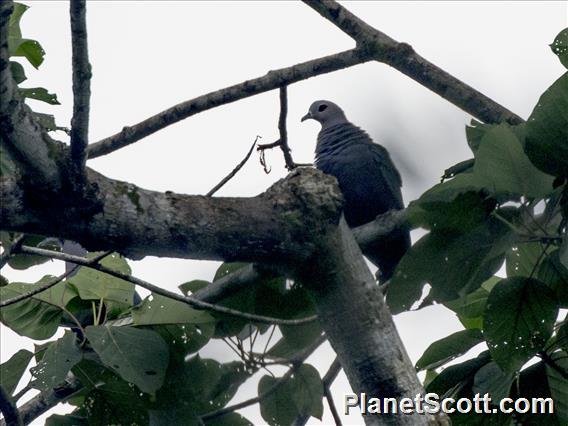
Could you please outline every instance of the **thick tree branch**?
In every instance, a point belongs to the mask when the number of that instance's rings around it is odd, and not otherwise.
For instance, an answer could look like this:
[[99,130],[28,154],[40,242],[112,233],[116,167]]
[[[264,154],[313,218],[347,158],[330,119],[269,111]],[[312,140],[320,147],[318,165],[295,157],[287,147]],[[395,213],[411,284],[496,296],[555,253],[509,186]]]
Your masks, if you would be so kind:
[[90,251],[113,250],[132,258],[141,258],[148,255],[195,259],[275,263],[284,264],[298,262],[310,255],[313,248],[312,237],[304,232],[305,226],[316,235],[329,226],[335,226],[340,217],[341,195],[334,178],[313,169],[298,169],[259,196],[246,198],[234,198],[193,196],[144,190],[134,185],[106,178],[89,169],[90,185],[98,189],[94,197],[76,201],[79,205],[58,209],[47,209],[42,201],[46,196],[51,205],[65,206],[69,203],[64,193],[46,194],[15,179],[0,177],[0,214],[3,229],[51,236],[76,241]]
[[89,158],[95,158],[109,153],[133,143],[174,123],[201,112],[242,99],[315,76],[342,69],[368,61],[370,57],[361,49],[354,49],[301,63],[285,68],[268,72],[265,76],[260,77],[213,92],[201,96],[174,106],[132,126],[124,127],[121,132],[95,143],[89,146]]
[[[163,296],[189,305],[195,308],[207,310],[230,315],[252,321],[271,324],[282,325],[300,325],[315,321],[318,317],[314,316],[304,318],[289,320],[247,313],[226,307],[205,302],[192,296],[184,296],[161,288],[139,278],[116,271],[115,271],[97,262],[108,254],[108,252],[98,256],[94,259],[87,259],[82,257],[34,247],[22,246],[20,250],[21,253],[32,254],[61,260],[90,268],[129,282],[144,288],[152,292]],[[8,306],[45,290],[62,280],[56,278],[55,283],[50,282],[40,288],[28,293],[1,302],[0,307]],[[67,276],[71,272],[66,272],[61,276]]]
[[372,54],[374,59],[389,65],[426,87],[466,112],[486,123],[497,123],[506,122],[510,124],[521,124],[524,120],[496,102],[461,81],[414,52],[411,46],[405,43],[400,43],[372,27],[350,12],[344,7],[333,0],[302,0],[308,5],[351,37],[357,42],[357,46]]
[[8,43],[8,24],[13,6],[11,1],[0,1],[0,143],[5,145],[11,156],[19,163],[23,165],[26,176],[34,178],[36,182],[41,182],[46,187],[56,191],[60,184],[59,168],[55,159],[59,154],[56,146],[52,144],[52,140],[41,128],[34,119],[30,109],[23,102],[19,101],[17,87],[10,71]]
[[[358,246],[343,218],[338,228],[325,234],[318,240],[320,245],[311,261],[298,266],[295,272],[301,282],[305,283],[312,294],[318,316],[330,343],[333,347],[355,393],[394,398],[411,397],[424,392],[398,334],[391,315],[382,295],[371,273],[365,263]],[[426,425],[433,419],[429,416],[416,414],[410,415],[392,415],[384,414],[380,416],[367,415],[363,417],[367,425]]]
[[19,412],[17,408],[13,402],[10,396],[0,384],[0,411],[4,417],[3,422],[8,426],[21,426],[23,425],[21,417]]
[[72,42],[73,98],[73,114],[71,122],[70,147],[71,162],[70,167],[74,175],[75,183],[82,187],[85,182],[85,166],[87,158],[88,133],[89,125],[91,68],[88,57],[87,31],[86,24],[86,0],[71,0],[70,5],[71,35]]

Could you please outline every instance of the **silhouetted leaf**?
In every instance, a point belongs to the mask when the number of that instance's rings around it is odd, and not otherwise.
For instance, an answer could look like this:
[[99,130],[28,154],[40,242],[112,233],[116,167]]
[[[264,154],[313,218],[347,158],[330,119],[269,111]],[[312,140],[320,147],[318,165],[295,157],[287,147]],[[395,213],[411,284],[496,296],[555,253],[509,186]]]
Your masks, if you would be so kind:
[[416,363],[417,370],[434,369],[464,354],[470,349],[483,341],[483,337],[479,329],[466,329],[452,334],[431,344],[426,350],[420,359]]
[[483,324],[483,332],[493,358],[505,372],[513,372],[517,370],[542,348],[552,333],[554,322],[558,314],[558,305],[553,292],[546,285],[535,279],[520,277],[514,277],[501,280],[493,289],[488,297]]
[[564,66],[566,68],[568,68],[568,28],[565,28],[558,34],[553,42],[550,46],[552,51],[557,55],[560,61]]

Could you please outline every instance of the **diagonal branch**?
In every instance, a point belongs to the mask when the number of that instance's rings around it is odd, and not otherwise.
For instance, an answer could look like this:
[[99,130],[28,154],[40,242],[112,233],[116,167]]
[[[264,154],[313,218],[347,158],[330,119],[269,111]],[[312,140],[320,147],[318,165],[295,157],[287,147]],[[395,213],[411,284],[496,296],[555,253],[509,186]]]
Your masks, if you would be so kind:
[[506,122],[510,124],[521,124],[524,120],[504,107],[430,62],[416,53],[409,44],[398,42],[367,24],[334,0],[302,0],[310,7],[354,39],[359,47],[370,53],[374,59],[391,66],[401,72],[468,113],[486,123],[495,123]]
[[243,167],[250,157],[258,140],[261,137],[257,135],[251,147],[242,161],[225,177],[206,194],[206,196],[210,197],[216,192],[224,185],[233,177],[237,174],[239,170]]
[[194,98],[176,105],[132,126],[124,127],[121,132],[97,142],[89,146],[89,158],[94,158],[111,153],[116,150],[129,145],[168,126],[198,113],[226,104],[315,76],[346,68],[358,64],[368,61],[372,58],[361,49],[353,49],[312,60],[284,68],[272,71],[263,76]]
[[86,182],[85,167],[87,157],[88,133],[89,125],[91,68],[88,57],[87,31],[86,26],[86,0],[71,0],[70,5],[71,35],[72,43],[73,97],[73,116],[71,122],[70,145],[71,169],[77,182],[81,187]]
[[[169,291],[136,277],[119,272],[85,258],[55,251],[43,249],[35,247],[22,246],[20,250],[21,253],[33,254],[61,260],[90,268],[96,270],[132,283],[160,295],[189,305],[195,308],[208,310],[234,316],[248,320],[263,323],[281,325],[300,325],[312,322],[317,320],[317,316],[312,316],[304,318],[289,320],[276,318],[248,313],[205,302],[194,297],[181,295]],[[21,300],[27,294],[4,301],[0,303],[0,307],[8,306]]]
[[19,412],[17,408],[13,402],[10,396],[0,384],[0,412],[3,414],[4,418],[3,420],[7,426],[21,426],[23,425],[21,417]]
[[[14,304],[26,299],[30,298],[36,295],[53,287],[62,281],[67,277],[73,274],[79,267],[78,265],[66,271],[62,274],[56,277],[44,284],[35,288],[28,292],[0,302],[0,308]],[[90,264],[95,264],[113,252],[109,251],[101,254],[92,259],[84,259]],[[19,251],[24,252],[25,248],[34,248],[30,247],[23,246],[18,249]],[[52,253],[60,253],[54,251]],[[43,250],[42,248],[37,250]],[[50,250],[44,250],[50,252]]]

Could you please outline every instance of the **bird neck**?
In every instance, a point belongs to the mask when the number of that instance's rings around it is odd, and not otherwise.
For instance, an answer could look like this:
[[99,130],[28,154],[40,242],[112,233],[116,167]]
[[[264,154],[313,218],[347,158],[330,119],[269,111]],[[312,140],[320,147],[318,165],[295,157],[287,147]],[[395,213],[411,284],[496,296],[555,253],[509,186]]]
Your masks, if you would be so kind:
[[339,114],[332,117],[329,117],[326,121],[321,123],[322,125],[322,129],[320,130],[326,130],[331,127],[341,124],[348,123],[348,121],[345,116],[346,115],[340,114],[342,115]]

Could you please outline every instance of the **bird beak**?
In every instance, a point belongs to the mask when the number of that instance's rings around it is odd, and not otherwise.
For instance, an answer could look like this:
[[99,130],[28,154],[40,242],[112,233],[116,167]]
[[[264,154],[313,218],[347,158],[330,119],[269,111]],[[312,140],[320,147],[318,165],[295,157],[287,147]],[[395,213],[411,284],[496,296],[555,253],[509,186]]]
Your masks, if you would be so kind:
[[312,119],[313,118],[310,112],[309,112],[301,118],[301,122],[302,122],[308,119]]

